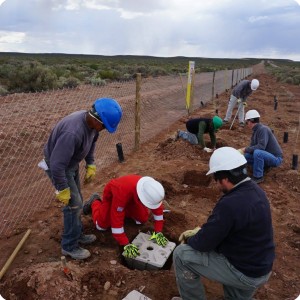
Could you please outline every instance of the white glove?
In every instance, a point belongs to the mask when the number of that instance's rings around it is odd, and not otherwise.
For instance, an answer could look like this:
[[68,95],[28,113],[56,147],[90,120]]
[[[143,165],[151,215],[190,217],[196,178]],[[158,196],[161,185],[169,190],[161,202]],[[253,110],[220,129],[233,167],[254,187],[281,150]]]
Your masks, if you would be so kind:
[[243,101],[239,98],[237,101],[238,104],[242,102]]
[[213,150],[209,148],[205,147],[204,148],[203,150],[208,153],[214,152],[213,151]]
[[244,149],[246,148],[241,148],[237,150],[243,155],[245,154],[245,153]]

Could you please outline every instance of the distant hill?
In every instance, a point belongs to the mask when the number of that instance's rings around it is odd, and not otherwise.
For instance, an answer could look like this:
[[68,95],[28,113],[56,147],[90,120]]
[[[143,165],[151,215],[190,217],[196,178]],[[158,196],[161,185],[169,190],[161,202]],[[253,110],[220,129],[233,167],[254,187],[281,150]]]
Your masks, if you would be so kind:
[[[38,53],[0,52],[0,95],[17,92],[30,92],[67,87],[75,87],[82,84],[104,85],[109,81],[121,81],[134,79],[137,73],[141,73],[143,77],[153,77],[176,74],[186,74],[188,70],[188,61],[195,61],[195,73],[210,72],[227,69],[227,70],[247,68],[259,63],[263,60],[268,61],[268,59],[246,58],[239,59],[221,58],[189,57],[178,56],[174,57],[165,57],[126,55],[107,56],[99,55],[71,54],[57,53]],[[279,65],[292,65],[294,62],[290,60],[278,60],[274,59],[272,64]]]

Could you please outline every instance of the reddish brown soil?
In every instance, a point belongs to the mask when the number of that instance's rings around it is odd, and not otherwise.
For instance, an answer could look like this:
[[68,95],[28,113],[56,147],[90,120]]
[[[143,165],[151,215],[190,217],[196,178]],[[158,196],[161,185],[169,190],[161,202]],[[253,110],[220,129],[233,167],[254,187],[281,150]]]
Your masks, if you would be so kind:
[[[0,283],[0,294],[6,299],[123,299],[132,289],[140,290],[144,294],[154,300],[169,300],[178,293],[171,261],[168,261],[164,269],[157,271],[129,270],[122,261],[119,248],[109,232],[97,232],[89,216],[83,217],[86,233],[96,233],[98,240],[92,245],[87,247],[92,253],[91,258],[83,262],[67,260],[74,279],[70,282],[63,274],[60,263],[60,238],[62,231],[62,215],[59,204],[54,203],[30,219],[30,224],[23,224],[24,228],[30,227],[33,231]],[[256,109],[260,112],[262,121],[273,129],[284,151],[284,163],[278,168],[270,170],[261,186],[266,191],[271,205],[276,245],[276,258],[272,276],[268,283],[257,291],[255,298],[260,300],[271,299],[295,299],[300,293],[299,275],[300,221],[300,180],[299,171],[291,169],[292,155],[300,152],[299,122],[300,104],[300,87],[277,83],[273,78],[266,74],[258,75],[261,85],[248,102],[248,109]],[[210,155],[181,140],[175,142],[171,137],[177,129],[185,129],[185,117],[171,126],[168,132],[163,132],[141,147],[139,151],[126,157],[125,163],[113,165],[102,171],[95,182],[83,189],[85,198],[94,191],[102,192],[103,184],[112,178],[131,173],[153,176],[164,185],[166,192],[166,208],[170,208],[171,212],[165,214],[165,227],[164,232],[169,239],[176,242],[180,233],[204,222],[221,195],[211,178],[205,176]],[[249,143],[251,132],[246,128],[241,128],[234,125],[231,131],[227,125],[218,132],[218,146],[230,146],[238,148],[245,146]],[[1,241],[0,252],[11,253],[26,231],[20,228],[16,233]],[[152,220],[140,227],[129,221],[125,224],[125,230],[131,240],[135,237],[139,230],[144,232],[151,230]],[[222,287],[218,284],[204,280],[207,292],[208,300],[222,299]],[[228,94],[219,95],[219,113],[223,118],[227,106]],[[192,116],[212,116],[214,112],[214,105],[207,105]],[[289,136],[288,143],[283,143],[283,132],[288,132]],[[279,100],[278,109],[274,111],[274,95]],[[103,285],[110,281],[110,288],[105,290]]]

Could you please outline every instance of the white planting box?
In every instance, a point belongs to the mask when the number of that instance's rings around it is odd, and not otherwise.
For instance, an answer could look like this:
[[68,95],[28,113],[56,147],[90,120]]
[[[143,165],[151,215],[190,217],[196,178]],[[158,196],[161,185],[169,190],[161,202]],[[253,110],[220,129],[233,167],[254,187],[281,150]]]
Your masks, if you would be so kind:
[[152,300],[148,297],[147,297],[144,295],[135,290],[132,291],[124,298],[121,300]]
[[129,267],[132,268],[142,270],[157,270],[162,268],[176,246],[175,243],[169,241],[167,245],[164,247],[158,245],[152,241],[149,240],[151,235],[140,232],[132,242],[132,244],[136,245],[139,249],[140,255],[135,258],[127,258],[123,255]]

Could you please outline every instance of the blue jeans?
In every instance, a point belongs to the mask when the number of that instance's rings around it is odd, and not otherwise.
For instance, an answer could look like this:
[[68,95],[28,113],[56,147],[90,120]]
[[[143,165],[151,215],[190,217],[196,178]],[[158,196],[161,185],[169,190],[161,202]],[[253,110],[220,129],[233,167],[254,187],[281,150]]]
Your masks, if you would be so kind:
[[224,295],[224,299],[229,300],[250,300],[258,287],[267,282],[271,274],[271,272],[266,275],[256,278],[248,277],[236,269],[224,256],[213,251],[209,252],[202,252],[195,250],[187,244],[183,244],[178,246],[174,251],[173,256],[177,285],[181,296],[183,300],[204,300],[206,299],[204,286],[200,280],[202,276],[210,280],[216,281],[223,284]]
[[276,157],[272,154],[266,151],[257,149],[251,154],[249,153],[245,153],[245,157],[247,161],[248,164],[253,165],[253,176],[259,178],[263,176],[264,174],[264,167],[278,167],[282,162],[282,157]]
[[193,145],[197,145],[198,143],[198,139],[196,135],[192,133],[184,131],[179,130],[178,133],[178,137],[183,139],[186,140]]
[[[66,176],[71,192],[71,198],[68,205],[67,205],[62,209],[64,217],[64,230],[62,236],[61,247],[67,251],[71,251],[78,246],[78,241],[82,233],[83,228],[81,220],[81,214],[83,203],[80,185],[79,166],[75,168],[66,170]],[[46,172],[52,182],[51,172],[49,168]]]

